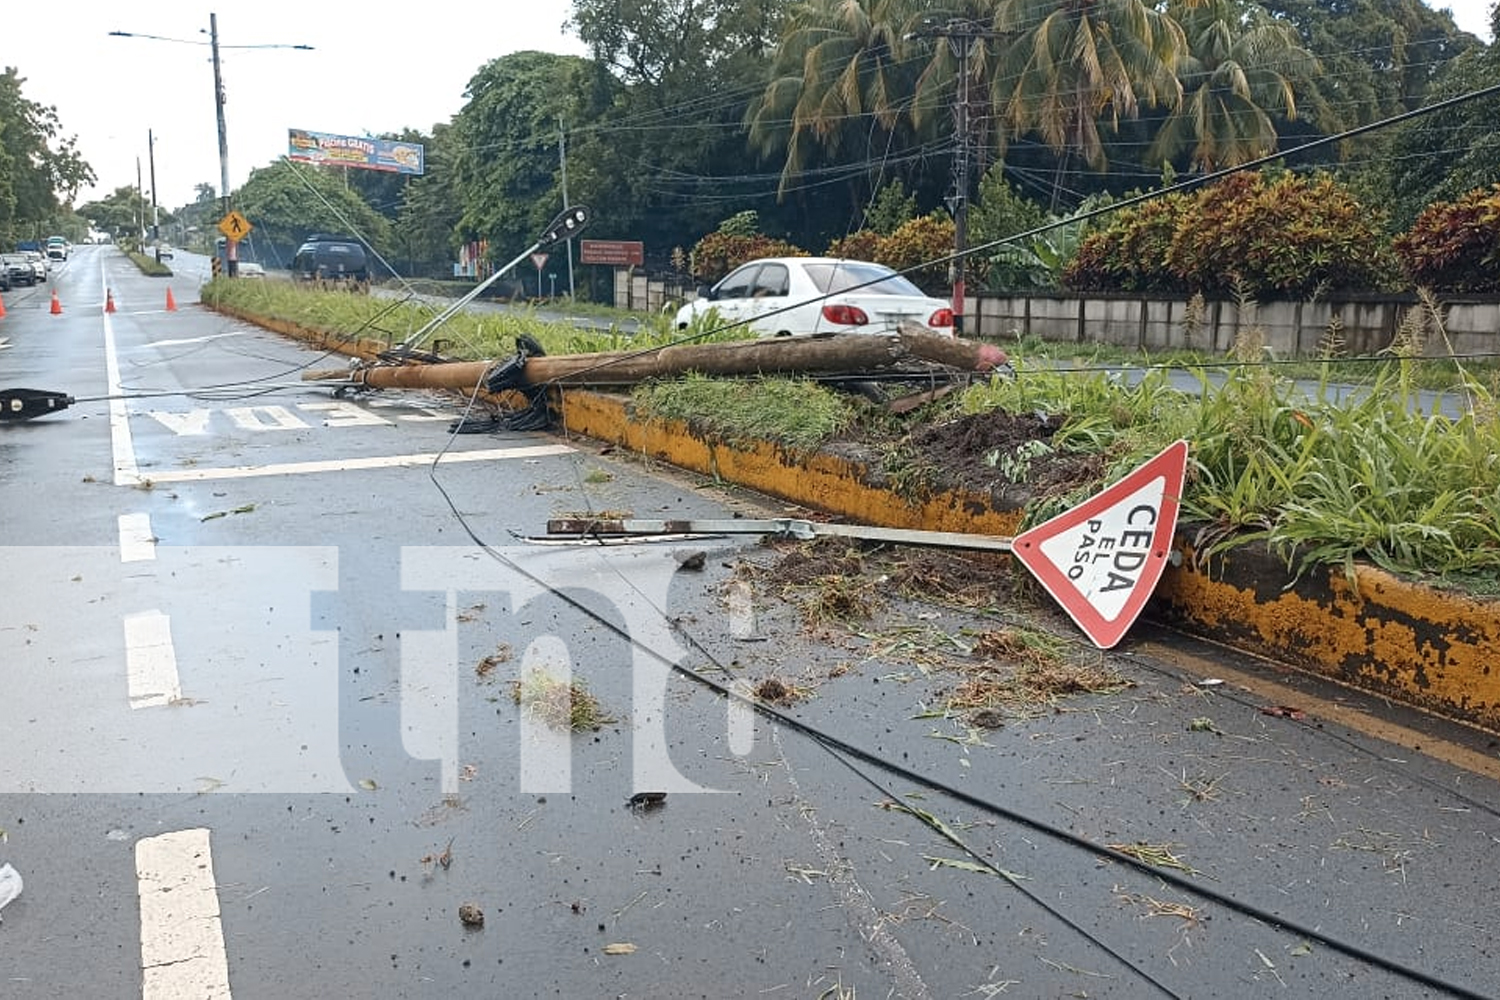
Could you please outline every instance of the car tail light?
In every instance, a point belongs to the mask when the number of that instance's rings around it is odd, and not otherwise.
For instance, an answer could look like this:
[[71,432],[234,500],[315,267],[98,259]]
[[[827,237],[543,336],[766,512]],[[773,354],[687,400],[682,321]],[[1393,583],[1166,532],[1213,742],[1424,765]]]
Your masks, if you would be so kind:
[[825,304],[822,308],[823,318],[833,324],[852,326],[866,325],[869,321],[868,316],[863,310],[856,306],[845,304]]
[[950,328],[954,326],[954,314],[951,308],[942,308],[935,311],[929,318],[927,323],[930,327],[937,328]]

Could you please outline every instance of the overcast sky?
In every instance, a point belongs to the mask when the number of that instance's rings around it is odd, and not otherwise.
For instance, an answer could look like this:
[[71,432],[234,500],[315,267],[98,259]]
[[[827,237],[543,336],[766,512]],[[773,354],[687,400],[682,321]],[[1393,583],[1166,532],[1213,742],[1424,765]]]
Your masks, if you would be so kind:
[[[208,29],[211,11],[216,11],[226,100],[225,114],[231,187],[242,185],[252,168],[268,165],[286,152],[288,128],[352,135],[373,135],[411,127],[427,132],[460,111],[467,82],[488,60],[526,49],[582,55],[583,45],[561,28],[572,7],[568,0],[532,0],[463,4],[434,1],[406,4],[332,3],[315,0],[255,0],[234,4],[157,0],[146,2],[76,0],[54,3],[17,0],[0,13],[0,64],[19,69],[27,99],[56,107],[64,134],[77,135],[82,154],[98,176],[98,185],[80,195],[80,203],[136,183],[138,158],[145,189],[150,190],[148,131],[153,133],[158,202],[171,209],[192,201],[197,183],[219,186],[220,170]],[[1432,6],[1451,10],[1459,27],[1487,40],[1491,0],[1431,1]],[[179,40],[111,37],[112,30]],[[234,46],[311,45],[315,51]]]
[[[582,43],[561,28],[571,9],[570,0],[537,0],[460,4],[437,1],[397,4],[270,0],[233,3],[194,3],[183,0],[27,2],[6,3],[0,18],[0,64],[19,69],[27,99],[56,107],[64,133],[78,136],[81,152],[99,177],[96,187],[80,195],[80,203],[136,183],[137,157],[147,191],[150,187],[148,132],[154,134],[158,202],[171,209],[193,201],[198,183],[221,184],[209,30],[211,12],[217,13],[231,187],[243,184],[252,168],[266,166],[286,152],[288,128],[361,136],[415,128],[427,132],[462,109],[467,82],[489,60],[527,49],[583,55]],[[112,31],[161,36],[179,42],[110,36]],[[232,46],[311,45],[314,51]]]

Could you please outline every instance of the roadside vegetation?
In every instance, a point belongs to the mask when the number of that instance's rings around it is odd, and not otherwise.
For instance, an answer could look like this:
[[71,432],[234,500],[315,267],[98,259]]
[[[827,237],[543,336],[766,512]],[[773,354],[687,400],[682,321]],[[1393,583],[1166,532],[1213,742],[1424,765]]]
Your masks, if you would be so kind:
[[[767,441],[799,454],[813,451],[851,432],[886,439],[889,460],[921,464],[924,456],[902,440],[912,427],[988,412],[1046,416],[1057,425],[1049,437],[974,458],[1019,482],[1054,455],[1098,455],[1101,474],[1026,510],[1029,524],[1053,515],[1181,437],[1192,442],[1194,463],[1184,498],[1183,519],[1199,526],[1202,551],[1210,554],[1246,544],[1265,545],[1299,574],[1321,564],[1346,567],[1365,560],[1403,575],[1488,591],[1500,589],[1500,412],[1495,402],[1500,379],[1493,368],[1473,369],[1455,360],[1422,358],[1426,339],[1442,333],[1418,310],[1379,360],[1304,359],[1294,368],[1268,361],[1254,329],[1249,327],[1228,358],[1174,354],[1168,366],[1140,357],[1075,364],[1076,344],[1009,343],[1016,377],[989,379],[900,420],[860,399],[805,379],[719,380],[695,376],[639,386],[632,403],[639,418],[680,421],[725,442]],[[219,280],[204,287],[204,297],[253,313],[327,330],[398,342],[436,314],[431,305],[350,293],[310,291],[285,283]],[[549,353],[645,348],[675,341],[681,334],[648,320],[641,334],[585,331],[521,311],[506,314],[460,314],[437,333],[457,358],[509,357],[519,334],[536,338]],[[1425,411],[1416,393],[1425,385],[1439,386],[1457,401],[1459,417]],[[1192,373],[1198,384],[1192,393],[1173,388],[1169,368]],[[1133,382],[1109,365],[1133,362],[1149,365]],[[941,483],[945,469],[929,468],[904,482]]]

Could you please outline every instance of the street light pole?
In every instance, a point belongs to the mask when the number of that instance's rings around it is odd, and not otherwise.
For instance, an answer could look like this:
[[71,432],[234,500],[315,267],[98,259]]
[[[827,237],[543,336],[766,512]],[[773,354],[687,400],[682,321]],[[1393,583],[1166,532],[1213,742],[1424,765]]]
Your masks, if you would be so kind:
[[152,221],[151,235],[155,244],[155,253],[158,264],[160,260],[159,221],[157,186],[154,162],[154,131],[148,128],[148,150],[151,192]]

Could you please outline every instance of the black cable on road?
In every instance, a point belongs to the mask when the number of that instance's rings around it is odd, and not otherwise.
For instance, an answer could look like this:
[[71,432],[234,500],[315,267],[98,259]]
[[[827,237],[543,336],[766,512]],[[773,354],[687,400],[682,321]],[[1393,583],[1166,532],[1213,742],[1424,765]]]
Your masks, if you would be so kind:
[[[1093,842],[1073,832],[983,798],[840,738],[676,662],[564,591],[557,589],[480,538],[438,478],[436,469],[456,438],[455,432],[429,465],[429,478],[468,537],[487,555],[667,667],[721,696],[747,706],[768,719],[813,741],[888,797],[892,797],[879,783],[852,766],[851,759],[880,769],[889,774],[947,796],[963,804],[1014,823],[1098,857],[1106,857],[1185,892],[1282,931],[1292,933],[1394,975],[1465,1000],[1490,1000],[1494,998],[1420,969],[1414,968],[1191,880],[1186,877]],[[1034,894],[1022,889],[1030,900],[1168,996],[1177,997],[1175,993]],[[676,621],[653,607],[672,631],[722,674],[731,677],[731,671]],[[993,864],[962,844],[971,856],[995,871]],[[476,403],[481,386],[476,386],[469,399],[466,415]],[[1005,879],[1010,886],[1022,888],[1014,879]]]

